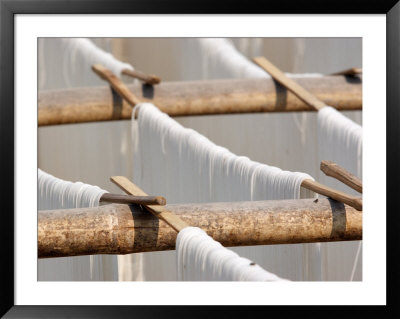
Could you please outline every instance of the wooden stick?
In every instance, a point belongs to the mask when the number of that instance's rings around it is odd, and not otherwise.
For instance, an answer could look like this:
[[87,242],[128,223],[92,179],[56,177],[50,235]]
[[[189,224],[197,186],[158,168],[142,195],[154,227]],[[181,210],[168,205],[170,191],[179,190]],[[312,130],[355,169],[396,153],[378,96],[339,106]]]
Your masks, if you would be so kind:
[[326,161],[326,160],[321,162],[320,167],[321,171],[325,173],[325,175],[335,178],[342,182],[353,189],[360,193],[362,193],[362,181],[354,175],[349,172],[342,167],[335,163],[331,161]]
[[101,196],[100,201],[101,202],[117,203],[124,204],[129,204],[150,205],[166,205],[166,201],[164,197],[160,196],[136,196],[126,195],[114,194],[106,193]]
[[[127,87],[140,101],[153,103],[164,112],[171,116],[203,115],[212,114],[231,114],[261,112],[289,112],[314,111],[310,107],[289,91],[280,87],[277,90],[276,83],[273,79],[267,78],[265,79],[230,79],[203,81],[163,82],[158,85],[149,87],[141,84],[131,84]],[[38,99],[38,126],[49,125],[113,120],[113,101],[109,86],[103,86],[44,91],[39,92]],[[362,81],[354,81],[338,76],[324,76],[320,78],[300,78],[296,81],[325,103],[340,110],[362,110]],[[123,99],[121,119],[131,119],[132,106]]]
[[[362,240],[362,213],[347,205],[322,197],[315,203],[313,199],[219,203],[208,203],[168,205],[162,207],[184,220],[187,224],[202,228],[208,234],[226,247],[239,246],[283,244]],[[177,234],[166,222],[155,217],[139,205],[110,204],[100,207],[43,211],[38,211],[38,258],[51,257],[60,257],[97,254],[124,254],[153,251],[174,250]]]
[[357,68],[353,67],[345,70],[330,74],[333,75],[344,75],[355,76],[361,74],[362,74],[362,68]]
[[307,179],[302,182],[301,186],[322,195],[327,196],[333,199],[346,204],[362,212],[362,198],[352,196],[331,188],[309,179]]
[[319,100],[312,94],[306,90],[301,86],[291,79],[289,78],[281,71],[269,61],[263,57],[256,57],[252,60],[267,72],[278,82],[289,90],[303,101],[318,111],[326,105]]
[[109,70],[105,68],[101,65],[100,64],[96,64],[92,66],[92,70],[97,74],[103,79],[107,81],[113,87],[115,91],[127,101],[132,107],[139,103],[140,103],[140,101],[129,89],[124,83]]
[[[170,212],[166,211],[163,207],[155,206],[151,206],[143,205],[146,209],[158,218],[164,221],[174,229],[178,232],[184,228],[190,226],[187,224],[177,216]],[[132,195],[139,196],[147,196],[147,194],[137,186],[130,181],[130,180],[123,176],[114,176],[110,178],[111,181],[127,193]]]
[[160,77],[150,74],[146,74],[142,72],[135,70],[127,69],[123,69],[122,72],[122,74],[124,74],[140,80],[149,85],[152,85],[159,84],[161,81]]

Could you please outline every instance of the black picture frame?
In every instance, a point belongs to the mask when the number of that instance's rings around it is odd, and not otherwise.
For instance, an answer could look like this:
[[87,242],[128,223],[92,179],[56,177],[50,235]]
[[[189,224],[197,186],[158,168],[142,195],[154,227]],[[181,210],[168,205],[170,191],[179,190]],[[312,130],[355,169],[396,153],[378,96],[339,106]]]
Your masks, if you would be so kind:
[[[387,104],[386,108],[387,138],[386,142],[387,152],[387,211],[391,212],[387,216],[387,306],[372,307],[351,307],[343,306],[310,308],[306,307],[270,307],[267,311],[262,307],[263,314],[283,316],[289,312],[301,317],[311,315],[318,310],[333,316],[355,317],[367,314],[382,317],[400,317],[398,304],[399,298],[395,288],[399,283],[398,269],[399,263],[396,259],[396,252],[398,241],[395,228],[399,223],[396,199],[396,181],[398,174],[397,165],[400,161],[398,138],[400,134],[400,62],[400,3],[396,0],[384,1],[370,0],[280,1],[269,2],[249,0],[245,2],[237,3],[222,1],[181,1],[143,0],[128,1],[120,0],[85,0],[81,1],[55,0],[51,1],[35,0],[0,0],[0,144],[1,180],[4,186],[2,194],[1,235],[1,267],[2,271],[1,282],[0,315],[9,318],[105,318],[185,316],[200,318],[212,316],[225,316],[229,311],[224,307],[211,307],[129,306],[15,306],[14,299],[14,163],[15,158],[14,151],[14,19],[16,14],[185,14],[219,14],[223,13],[272,14],[385,14],[387,23],[386,35],[387,65]],[[250,312],[261,307],[238,307],[228,309],[236,315],[249,316]]]

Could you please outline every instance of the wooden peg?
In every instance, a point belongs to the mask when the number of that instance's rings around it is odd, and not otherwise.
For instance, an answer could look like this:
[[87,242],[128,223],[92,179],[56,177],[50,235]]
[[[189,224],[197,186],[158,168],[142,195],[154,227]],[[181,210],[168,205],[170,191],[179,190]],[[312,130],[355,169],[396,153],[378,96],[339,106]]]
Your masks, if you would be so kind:
[[322,161],[320,165],[320,167],[321,171],[325,173],[325,175],[335,178],[360,193],[362,193],[362,181],[354,175],[349,172],[342,167],[335,163],[331,161]]
[[341,75],[356,76],[360,74],[362,74],[362,68],[358,68],[352,67],[354,68],[351,68],[341,71],[330,74],[331,75]]
[[152,85],[159,84],[161,81],[160,77],[150,74],[146,74],[142,72],[135,70],[127,69],[123,69],[122,72],[122,74],[124,74],[140,80],[149,85]]
[[307,179],[302,182],[301,186],[322,195],[327,196],[335,200],[346,204],[353,207],[357,210],[362,211],[362,198],[353,196],[347,194],[331,188],[310,179]]
[[141,102],[129,89],[122,81],[109,70],[99,64],[94,64],[96,65],[92,65],[92,70],[97,74],[104,80],[108,82],[116,92],[126,100],[131,106],[135,106],[135,105],[140,103]]
[[272,76],[273,80],[274,79],[294,94],[298,97],[304,102],[313,108],[317,111],[326,106],[323,102],[319,100],[312,94],[305,89],[294,81],[286,76],[285,74],[269,61],[265,58],[261,56],[262,57],[257,57],[253,58],[253,61]]
[[[176,231],[178,232],[184,228],[189,226],[180,218],[176,215],[168,211],[166,211],[164,207],[158,206],[153,206],[143,205],[147,210],[158,218],[164,221],[169,225]],[[110,178],[111,181],[127,193],[136,196],[148,196],[146,193],[124,176],[114,176]]]
[[101,196],[100,201],[103,202],[115,203],[126,204],[152,205],[166,205],[166,200],[164,197],[160,196],[139,196],[125,195],[106,193]]

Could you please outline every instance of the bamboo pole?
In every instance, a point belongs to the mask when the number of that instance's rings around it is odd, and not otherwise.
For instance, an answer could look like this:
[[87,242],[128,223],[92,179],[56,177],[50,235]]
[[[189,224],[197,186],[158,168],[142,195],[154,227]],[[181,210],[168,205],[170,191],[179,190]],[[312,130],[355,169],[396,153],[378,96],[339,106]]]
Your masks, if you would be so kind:
[[[187,224],[202,228],[213,238],[225,246],[240,246],[303,243],[358,240],[362,240],[362,212],[333,200],[324,198],[317,201],[312,199],[273,201],[165,205],[165,210],[178,216]],[[163,221],[150,214],[143,208],[137,205],[110,204],[101,207],[46,211],[38,211],[38,258],[101,254],[125,254],[141,252],[171,250],[175,249],[176,231]]]
[[320,167],[321,171],[325,173],[325,175],[335,178],[342,182],[353,189],[360,193],[362,193],[362,181],[354,175],[349,172],[342,167],[335,163],[331,161],[322,161],[320,165]]
[[[272,79],[230,79],[228,80],[196,81],[190,82],[163,82],[156,86],[150,86],[138,84],[128,85],[129,89],[139,101],[152,103],[171,116],[177,116],[269,112],[311,111],[310,107],[290,92],[277,86]],[[109,86],[100,87],[80,88],[46,91],[39,92],[38,99],[38,126],[61,124],[106,121],[113,120],[113,101]],[[360,79],[347,78],[343,76],[326,76],[319,78],[303,78],[295,79],[298,83],[324,102],[340,110],[360,110],[362,106],[362,87]],[[132,106],[127,102],[123,100],[121,119],[131,119]]]

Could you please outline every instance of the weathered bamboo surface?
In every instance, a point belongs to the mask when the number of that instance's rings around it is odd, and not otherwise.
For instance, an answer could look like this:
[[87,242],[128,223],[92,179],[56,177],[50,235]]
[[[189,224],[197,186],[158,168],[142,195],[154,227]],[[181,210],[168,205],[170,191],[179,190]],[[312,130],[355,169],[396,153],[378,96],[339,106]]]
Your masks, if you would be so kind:
[[[313,111],[311,107],[271,79],[230,79],[223,80],[180,82],[163,82],[156,86],[143,85],[139,84],[128,85],[129,88],[140,101],[152,103],[171,116],[222,114],[236,113],[269,112]],[[61,124],[104,121],[113,120],[112,94],[108,86],[46,91],[39,92],[38,101],[38,126]],[[325,103],[340,110],[362,110],[362,79],[340,76],[325,76],[320,78],[299,78],[295,81]],[[131,117],[132,108],[127,102],[123,100],[121,119],[127,119]]]
[[[216,240],[225,246],[238,246],[280,244],[358,240],[362,240],[362,212],[333,200],[324,198],[316,200],[311,199],[276,201],[266,201],[194,204],[166,205],[166,210],[174,213],[189,225],[200,227]],[[139,252],[174,250],[177,232],[168,225],[137,205],[112,204],[93,208],[45,211],[38,211],[38,258],[101,254],[125,254]]]

